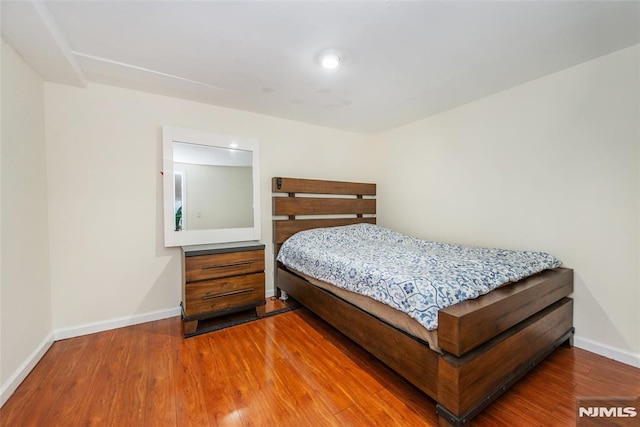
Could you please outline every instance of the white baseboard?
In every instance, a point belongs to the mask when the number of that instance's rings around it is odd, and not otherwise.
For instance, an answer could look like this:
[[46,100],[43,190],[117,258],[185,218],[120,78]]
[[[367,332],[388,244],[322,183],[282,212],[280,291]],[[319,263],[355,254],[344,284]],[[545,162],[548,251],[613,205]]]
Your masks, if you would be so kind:
[[[162,310],[145,314],[129,316],[57,330],[50,333],[2,386],[0,390],[0,406],[1,408],[40,360],[55,341],[109,330],[181,315],[180,307]],[[574,336],[574,346],[626,364],[640,368],[640,355],[602,344],[579,336]],[[267,297],[273,296],[268,293]]]
[[55,340],[61,340],[114,329],[163,319],[181,315],[180,307],[167,309],[148,313],[117,318],[68,328],[55,330]]
[[22,382],[37,364],[55,341],[55,336],[54,332],[50,332],[38,346],[17,369],[14,373],[2,386],[0,390],[0,407],[2,407]]
[[640,368],[640,354],[636,354],[593,341],[576,335],[574,338],[574,345],[577,347],[591,352],[629,365]]
[[48,335],[20,366],[12,376],[7,381],[0,390],[0,406],[1,408],[40,360],[55,341],[109,330],[167,318],[181,315],[180,307],[179,307],[138,315],[129,316],[68,328],[55,330]]

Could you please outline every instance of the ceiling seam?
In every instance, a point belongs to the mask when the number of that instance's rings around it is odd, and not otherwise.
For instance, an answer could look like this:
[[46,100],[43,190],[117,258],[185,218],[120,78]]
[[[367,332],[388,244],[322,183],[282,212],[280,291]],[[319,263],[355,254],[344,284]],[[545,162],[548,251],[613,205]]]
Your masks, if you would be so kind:
[[216,90],[232,92],[232,90],[223,88],[203,82],[182,77],[158,71],[126,63],[105,58],[76,51],[71,51],[72,54],[76,56],[93,60],[110,64],[132,69],[179,80],[211,88]]
[[60,29],[51,13],[44,3],[44,1],[38,0],[32,0],[31,3],[32,3],[40,18],[52,37],[78,78],[82,86],[86,88],[88,85],[88,81],[81,68],[73,55],[67,40]]

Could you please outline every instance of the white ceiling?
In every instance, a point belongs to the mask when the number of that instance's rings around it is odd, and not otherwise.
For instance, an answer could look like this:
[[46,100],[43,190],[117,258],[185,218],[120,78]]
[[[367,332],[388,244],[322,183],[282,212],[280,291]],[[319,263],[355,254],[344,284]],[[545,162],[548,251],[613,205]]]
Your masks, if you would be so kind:
[[[79,86],[94,82],[134,89],[362,133],[374,134],[451,108],[626,47],[640,43],[640,2],[634,1],[197,1],[1,1],[2,35],[45,80]],[[340,51],[345,60],[339,70],[327,71],[318,66],[317,53],[329,48]]]

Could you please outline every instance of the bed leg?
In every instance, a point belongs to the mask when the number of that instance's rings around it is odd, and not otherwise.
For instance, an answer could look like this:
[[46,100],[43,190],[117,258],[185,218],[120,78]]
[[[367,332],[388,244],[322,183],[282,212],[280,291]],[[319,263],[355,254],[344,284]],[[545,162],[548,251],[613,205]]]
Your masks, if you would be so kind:
[[453,427],[468,426],[472,425],[472,417],[464,416],[461,418],[451,412],[439,404],[436,404],[436,413],[438,417],[438,425],[441,427]]
[[438,426],[441,427],[452,427],[453,425],[448,420],[448,419],[442,416],[439,416],[438,419]]

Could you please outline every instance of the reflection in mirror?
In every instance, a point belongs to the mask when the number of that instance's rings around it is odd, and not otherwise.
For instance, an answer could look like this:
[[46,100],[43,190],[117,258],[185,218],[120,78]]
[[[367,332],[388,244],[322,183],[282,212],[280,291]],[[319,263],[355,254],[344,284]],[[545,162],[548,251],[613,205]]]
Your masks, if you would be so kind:
[[260,239],[259,144],[256,140],[181,128],[164,126],[163,131],[163,151],[164,227],[165,246],[179,246],[221,243],[256,241]]
[[175,231],[182,231],[185,222],[182,217],[182,212],[184,208],[183,193],[184,193],[183,186],[183,172],[174,172],[174,181],[175,185],[174,194],[174,201],[175,223]]
[[253,205],[252,152],[228,148],[214,147],[178,142],[173,142],[173,149],[175,192],[174,206],[176,218],[176,231],[253,227]]

